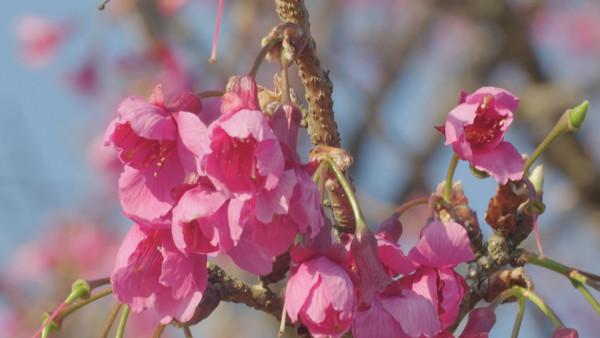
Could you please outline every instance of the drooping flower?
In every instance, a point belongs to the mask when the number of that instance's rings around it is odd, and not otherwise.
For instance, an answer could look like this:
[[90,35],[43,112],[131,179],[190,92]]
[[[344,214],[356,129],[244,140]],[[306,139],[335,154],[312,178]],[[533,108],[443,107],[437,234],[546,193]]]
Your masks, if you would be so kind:
[[378,249],[378,254],[384,268],[390,277],[395,277],[408,274],[414,271],[416,267],[414,263],[409,258],[405,256],[401,249],[399,244],[391,241],[387,238],[379,234],[376,234]]
[[405,256],[396,241],[399,237],[401,224],[396,219],[385,220],[379,228],[380,232],[374,235],[366,228],[360,231],[362,239],[357,239],[355,235],[349,243],[351,249],[346,265],[355,284],[358,300],[353,327],[354,337],[411,337],[432,336],[439,332],[440,328],[439,319],[433,304],[429,300],[407,288],[391,278],[414,271],[417,266]]
[[300,318],[313,337],[340,337],[349,329],[352,322],[355,304],[354,287],[347,273],[341,265],[345,259],[346,251],[341,245],[335,245],[323,253],[313,248],[308,248],[298,245],[291,250],[292,266],[286,292],[285,307],[290,318],[294,323]]
[[470,95],[463,91],[460,96],[458,105],[448,113],[445,125],[436,128],[446,136],[446,145],[452,145],[455,152],[460,158],[467,161],[478,170],[488,173],[501,184],[505,184],[509,179],[518,180],[522,177],[524,170],[524,161],[519,153],[511,143],[504,141],[504,136],[513,119],[513,114],[521,100],[511,93],[503,89],[492,87],[482,87]]
[[397,242],[401,236],[402,230],[402,224],[399,220],[397,214],[394,214],[382,222],[377,229],[375,236],[377,240],[378,254],[384,268],[390,277],[395,277],[408,274],[414,271],[416,266],[403,252]]
[[223,97],[221,107],[222,115],[208,127],[208,144],[200,166],[218,190],[237,195],[245,194],[252,195],[264,190],[270,191],[276,187],[283,172],[284,166],[284,158],[278,141],[269,124],[267,117],[263,115],[258,104],[256,83],[250,76],[237,79],[233,91],[229,92]]
[[[240,77],[233,81],[232,90],[224,95],[221,102],[221,116],[212,122],[204,136],[206,143],[204,154],[199,162],[200,171],[210,179],[216,189],[229,197],[228,211],[229,233],[233,244],[232,251],[228,253],[237,261],[253,269],[264,271],[264,265],[246,264],[244,250],[260,251],[263,258],[270,257],[270,261],[288,249],[292,244],[297,234],[306,232],[309,227],[314,235],[323,224],[323,212],[317,188],[307,172],[300,164],[294,149],[279,139],[268,118],[260,110],[256,83],[252,77]],[[266,258],[259,261],[266,263]]]
[[170,225],[170,221],[164,219],[175,203],[174,190],[197,172],[195,155],[202,150],[197,135],[206,128],[196,115],[203,108],[200,101],[193,93],[182,93],[166,106],[161,86],[157,85],[148,101],[138,96],[132,96],[121,102],[117,109],[118,117],[111,122],[105,136],[105,145],[114,144],[120,159],[126,165],[119,181],[119,194],[124,214],[137,222]]
[[431,337],[440,331],[440,323],[436,312],[432,303],[425,298],[408,289],[403,288],[395,281],[387,287],[383,293],[375,292],[372,298],[372,302],[368,308],[358,308],[355,313],[353,328],[354,337],[360,338],[379,337],[377,338],[416,337]]
[[[310,176],[312,172],[310,167],[301,165],[299,157],[296,151],[296,143],[301,117],[301,113],[298,108],[290,104],[284,104],[275,110],[270,120],[273,130],[279,141],[285,160],[284,172],[279,185],[287,187],[281,191],[287,191],[291,185],[292,191],[287,212],[277,212],[275,215],[265,207],[255,211],[256,217],[253,222],[255,242],[262,246],[266,253],[272,255],[278,255],[287,250],[294,240],[296,235],[308,233],[311,238],[315,237],[325,223],[324,211],[320,202],[320,194],[316,185]],[[264,215],[260,216],[256,212],[262,209]],[[271,193],[265,196],[278,196]],[[257,200],[265,197],[258,195]]]
[[458,313],[460,303],[464,294],[468,289],[466,282],[462,276],[452,269],[458,264],[476,258],[470,248],[470,243],[465,229],[457,223],[449,222],[445,225],[440,221],[436,220],[428,225],[424,230],[420,242],[409,253],[409,258],[418,266],[415,273],[404,277],[399,281],[404,287],[409,288],[428,299],[438,311],[442,330],[451,325]]
[[115,297],[123,304],[127,304],[134,313],[140,312],[146,309],[154,307],[159,315],[161,323],[168,324],[173,319],[184,322],[190,319],[201,299],[207,284],[206,255],[200,254],[185,254],[178,250],[173,242],[170,230],[147,229],[135,223],[126,236],[118,252],[115,269],[111,277]]

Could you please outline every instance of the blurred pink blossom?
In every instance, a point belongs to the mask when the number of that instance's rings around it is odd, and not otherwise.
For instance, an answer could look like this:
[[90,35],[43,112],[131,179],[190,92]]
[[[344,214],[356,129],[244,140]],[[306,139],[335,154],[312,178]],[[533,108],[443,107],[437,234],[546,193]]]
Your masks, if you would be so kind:
[[578,6],[569,6],[565,9],[563,5],[556,6],[548,5],[543,7],[537,12],[533,18],[531,26],[531,33],[535,42],[540,45],[570,51],[575,54],[580,53],[594,54],[598,52],[600,47],[600,22],[597,20],[600,15],[600,5],[596,2],[588,1],[584,5]]
[[15,24],[16,36],[20,44],[19,51],[20,60],[27,66],[33,68],[41,68],[50,64],[57,55],[60,48],[70,34],[70,29],[67,23],[50,19],[36,14],[24,14],[18,17]]
[[158,11],[163,15],[167,16],[171,16],[175,14],[187,3],[188,3],[188,0],[158,0],[157,3]]

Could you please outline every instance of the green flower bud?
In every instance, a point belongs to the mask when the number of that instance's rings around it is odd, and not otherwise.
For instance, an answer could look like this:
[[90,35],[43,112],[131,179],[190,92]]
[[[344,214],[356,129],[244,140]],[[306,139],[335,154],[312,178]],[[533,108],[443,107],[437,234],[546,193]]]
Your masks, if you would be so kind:
[[486,172],[478,170],[472,165],[469,165],[469,168],[471,172],[476,178],[480,178],[481,179],[489,177],[490,175]]
[[533,185],[538,195],[541,195],[543,191],[543,184],[544,180],[543,175],[543,167],[542,165],[538,165],[531,173],[529,177],[529,179]]
[[75,300],[79,298],[84,299],[86,299],[90,297],[91,293],[91,289],[89,284],[86,280],[82,279],[77,279],[72,285],[71,292],[65,301],[68,304]]
[[568,129],[571,131],[578,131],[580,128],[586,116],[589,102],[586,99],[584,102],[570,110],[568,113]]

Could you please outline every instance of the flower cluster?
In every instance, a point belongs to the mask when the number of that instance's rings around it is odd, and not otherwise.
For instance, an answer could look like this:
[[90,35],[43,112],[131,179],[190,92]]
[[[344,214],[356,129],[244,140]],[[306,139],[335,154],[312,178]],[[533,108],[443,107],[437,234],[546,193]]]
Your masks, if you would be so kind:
[[167,104],[160,85],[156,87],[147,101],[135,95],[121,102],[117,109],[118,116],[110,124],[105,136],[105,145],[113,144],[124,167],[119,182],[119,195],[124,215],[135,222],[122,244],[111,280],[116,298],[136,312],[154,307],[165,325],[173,319],[184,322],[190,319],[201,300],[207,284],[206,256],[229,255],[238,266],[257,275],[270,274],[275,257],[289,250],[298,234],[312,236],[325,224],[319,192],[311,177],[311,167],[302,165],[295,150],[301,112],[291,105],[283,105],[269,117],[260,111],[256,84],[251,76],[235,79],[231,90],[222,97],[219,116],[207,126],[200,118],[203,108],[201,101],[192,93],[182,93]]
[[[457,264],[474,259],[465,228],[456,223],[450,222],[445,225],[435,220],[424,229],[420,242],[405,256],[397,243],[399,235],[391,235],[399,232],[388,226],[387,221],[379,227],[382,231],[375,235],[375,245],[353,245],[355,236],[348,236],[346,249],[337,243],[325,245],[312,244],[307,246],[298,245],[292,249],[292,267],[286,293],[286,311],[294,323],[299,317],[314,337],[340,337],[352,326],[354,337],[433,337],[452,324],[457,315],[462,296],[468,288],[463,277],[452,270]],[[376,276],[378,266],[388,273],[383,278]],[[367,251],[376,249],[376,256],[369,258]],[[400,222],[394,219],[396,228],[401,227]],[[377,286],[375,280],[384,280]]]
[[[320,191],[311,178],[316,164],[303,165],[295,149],[301,117],[300,109],[289,103],[281,104],[268,115],[261,110],[256,82],[251,76],[233,78],[229,91],[222,96],[218,114],[205,110],[197,95],[186,92],[167,103],[160,85],[155,88],[148,100],[133,95],[121,102],[105,136],[105,144],[114,146],[124,168],[119,181],[119,195],[124,214],[135,222],[120,247],[111,280],[116,298],[136,313],[154,307],[164,325],[174,320],[185,322],[192,319],[207,287],[207,256],[228,255],[240,267],[260,277],[271,273],[277,257],[290,251],[291,263],[285,298],[285,310],[294,323],[300,321],[314,337],[339,337],[351,329],[355,337],[415,337],[452,336],[445,331],[457,317],[461,301],[468,287],[464,278],[453,270],[458,264],[475,259],[467,232],[463,226],[450,220],[431,220],[421,232],[420,242],[405,255],[398,243],[403,227],[396,215],[384,221],[374,235],[363,221],[357,221],[355,233],[334,237],[330,220],[324,216]],[[523,173],[523,161],[512,145],[502,140],[519,100],[502,89],[485,87],[470,95],[463,94],[458,106],[450,112],[446,125],[440,128],[459,157],[469,161],[478,169],[486,171],[500,182],[520,178]]]

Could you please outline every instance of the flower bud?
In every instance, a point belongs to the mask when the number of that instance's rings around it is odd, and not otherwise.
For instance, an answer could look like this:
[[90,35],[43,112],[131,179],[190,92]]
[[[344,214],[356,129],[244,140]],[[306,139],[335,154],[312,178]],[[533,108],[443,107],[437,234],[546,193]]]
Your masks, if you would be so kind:
[[471,163],[469,166],[469,168],[474,177],[482,179],[489,177],[490,175],[490,174],[484,171],[479,170],[475,168]]
[[487,337],[487,335],[494,325],[496,321],[496,317],[493,309],[489,307],[474,308],[469,314],[466,326],[465,327],[459,338],[463,338],[485,336]]
[[396,242],[399,240],[403,231],[403,227],[402,224],[398,218],[398,214],[394,213],[388,218],[382,221],[377,229],[376,233],[388,237],[391,241]]
[[73,301],[78,298],[85,299],[89,298],[91,294],[91,289],[89,284],[86,280],[82,279],[77,279],[72,285],[71,292],[66,300],[66,303],[69,303]]
[[360,276],[359,295],[359,308],[367,307],[371,304],[373,295],[376,291],[383,292],[387,285],[392,281],[385,271],[378,255],[376,238],[367,226],[357,228],[356,234],[351,241],[350,248],[355,260],[357,269]]
[[543,174],[543,167],[542,165],[538,165],[531,173],[529,177],[529,179],[535,189],[536,193],[538,196],[542,196],[543,190],[543,185],[544,181]]
[[568,117],[568,131],[578,131],[580,128],[586,116],[589,102],[586,99],[584,102],[570,110],[567,115]]
[[563,326],[556,329],[553,333],[552,338],[579,338],[578,333],[576,330],[572,328],[568,328]]

